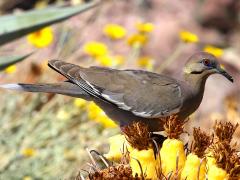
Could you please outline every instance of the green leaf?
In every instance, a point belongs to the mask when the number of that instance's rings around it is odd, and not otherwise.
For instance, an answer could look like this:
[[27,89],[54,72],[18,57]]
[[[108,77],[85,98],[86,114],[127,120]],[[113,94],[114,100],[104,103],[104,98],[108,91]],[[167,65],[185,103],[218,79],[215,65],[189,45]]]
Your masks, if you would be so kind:
[[94,7],[100,3],[94,2],[90,2],[92,3],[87,3],[82,5],[70,7],[51,7],[44,9],[28,11],[21,14],[0,16],[0,45],[2,45],[11,41],[18,38],[52,24],[57,23],[78,14],[87,10]]
[[12,56],[0,57],[0,71],[3,70],[9,66],[19,62],[25,59],[31,55],[33,53],[29,53],[29,54],[21,56]]

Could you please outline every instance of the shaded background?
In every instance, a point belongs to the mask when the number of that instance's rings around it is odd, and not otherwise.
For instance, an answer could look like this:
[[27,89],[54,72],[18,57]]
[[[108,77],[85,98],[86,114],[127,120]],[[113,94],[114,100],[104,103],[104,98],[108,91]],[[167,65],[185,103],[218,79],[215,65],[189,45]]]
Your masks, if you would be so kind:
[[[159,72],[159,67],[169,59],[183,42],[179,36],[180,31],[189,31],[197,35],[199,39],[199,43],[185,43],[173,62],[168,65],[161,73],[168,74],[177,78],[181,75],[182,67],[190,55],[197,51],[202,51],[205,45],[212,45],[223,49],[223,53],[219,59],[236,81],[232,84],[221,76],[217,75],[211,76],[207,82],[203,101],[198,111],[193,115],[187,126],[189,134],[193,126],[199,126],[208,131],[216,120],[230,121],[240,123],[240,40],[240,6],[239,1],[231,0],[209,0],[187,1],[135,0],[129,1],[125,0],[117,1],[106,0],[99,6],[56,25],[52,25],[53,33],[53,40],[47,47],[37,48],[25,37],[1,47],[0,52],[1,57],[7,54],[24,54],[35,51],[28,59],[16,65],[16,71],[0,71],[0,83],[19,82],[33,83],[38,82],[53,82],[65,79],[47,67],[47,59],[59,59],[84,66],[101,65],[84,52],[83,47],[88,41],[100,41],[107,45],[111,55],[121,56],[125,60],[116,68],[142,68],[136,62],[139,57],[149,57],[153,67],[147,70]],[[119,128],[110,128],[103,124],[95,121],[96,117],[89,116],[88,104],[76,102],[73,98],[65,97],[60,95],[23,93],[6,91],[1,90],[0,103],[0,179],[63,179],[73,178],[82,169],[88,169],[85,165],[88,159],[85,148],[95,149],[102,153],[107,152],[107,138],[119,132]],[[52,1],[2,0],[0,4],[1,15],[7,14],[18,13],[40,7],[44,8],[54,5],[68,5],[75,6],[86,2],[83,1]],[[139,49],[127,45],[127,39],[136,32],[136,26],[137,22],[148,22],[154,24],[154,30],[148,34],[150,40]],[[114,41],[105,36],[103,32],[103,27],[111,23],[119,24],[126,29],[127,35],[122,39]],[[240,132],[238,128],[235,141],[239,141]],[[96,116],[99,116],[99,112],[95,111]]]

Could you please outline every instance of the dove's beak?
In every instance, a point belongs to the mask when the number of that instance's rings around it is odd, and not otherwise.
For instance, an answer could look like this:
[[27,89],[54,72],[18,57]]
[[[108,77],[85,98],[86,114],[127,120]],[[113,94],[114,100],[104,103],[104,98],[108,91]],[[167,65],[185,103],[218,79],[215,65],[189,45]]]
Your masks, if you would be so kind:
[[229,81],[234,82],[234,80],[232,76],[223,69],[224,68],[220,66],[216,69],[218,73],[226,77]]

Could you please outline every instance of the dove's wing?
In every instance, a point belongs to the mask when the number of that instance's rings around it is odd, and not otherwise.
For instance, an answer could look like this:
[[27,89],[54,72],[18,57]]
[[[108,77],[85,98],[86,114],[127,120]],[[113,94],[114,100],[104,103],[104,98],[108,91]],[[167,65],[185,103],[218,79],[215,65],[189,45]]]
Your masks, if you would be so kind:
[[78,85],[82,90],[95,97],[107,102],[115,105],[119,108],[131,112],[137,116],[147,118],[155,118],[172,115],[173,114],[178,113],[182,105],[182,95],[180,85],[173,79],[165,76],[150,72],[138,70],[117,70],[108,68],[96,67],[85,68],[75,65],[57,60],[51,60],[48,65],[66,77],[72,82]]

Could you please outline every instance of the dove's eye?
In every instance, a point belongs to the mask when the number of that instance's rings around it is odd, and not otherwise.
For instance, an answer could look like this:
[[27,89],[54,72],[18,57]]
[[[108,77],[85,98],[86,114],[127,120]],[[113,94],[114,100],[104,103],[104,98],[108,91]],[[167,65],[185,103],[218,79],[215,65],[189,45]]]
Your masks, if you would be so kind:
[[209,59],[203,59],[202,62],[204,65],[208,67],[211,66],[211,63]]

